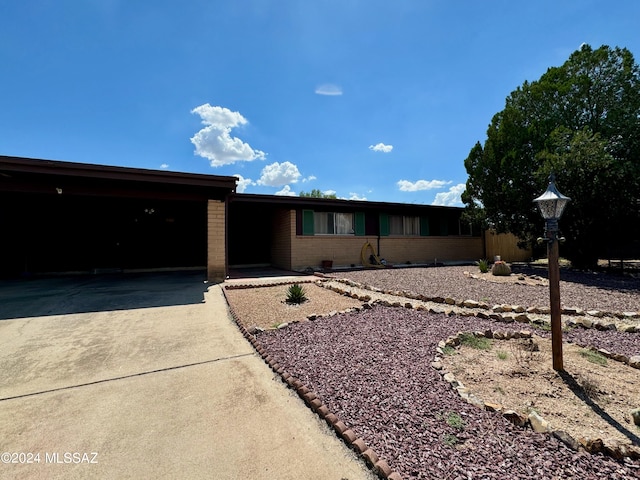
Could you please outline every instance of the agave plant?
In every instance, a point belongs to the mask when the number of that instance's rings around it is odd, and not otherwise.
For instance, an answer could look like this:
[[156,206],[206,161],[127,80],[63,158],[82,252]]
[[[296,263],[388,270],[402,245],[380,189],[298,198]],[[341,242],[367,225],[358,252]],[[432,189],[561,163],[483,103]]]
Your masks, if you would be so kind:
[[296,283],[290,286],[287,291],[287,295],[286,302],[290,304],[300,304],[308,300],[306,296],[306,292],[302,286]]
[[477,262],[476,262],[478,266],[481,273],[487,273],[489,270],[489,264],[488,260],[484,259],[482,259]]

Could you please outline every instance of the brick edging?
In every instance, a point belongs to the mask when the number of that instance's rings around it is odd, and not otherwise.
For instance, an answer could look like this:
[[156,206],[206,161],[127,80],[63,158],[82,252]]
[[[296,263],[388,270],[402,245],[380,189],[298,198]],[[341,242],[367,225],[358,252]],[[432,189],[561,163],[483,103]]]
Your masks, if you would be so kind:
[[[228,300],[224,288],[222,288],[223,295],[227,304],[231,316],[242,334],[249,342],[264,361],[282,380],[288,387],[294,390],[307,406],[333,429],[337,437],[344,441],[347,446],[356,452],[369,468],[381,478],[389,480],[402,480],[400,474],[391,469],[387,461],[381,458],[373,449],[369,448],[362,438],[358,437],[354,431],[350,429],[319,399],[317,395],[300,380],[290,374],[261,346],[256,337],[245,328]],[[243,288],[251,288],[251,286],[244,286]]]

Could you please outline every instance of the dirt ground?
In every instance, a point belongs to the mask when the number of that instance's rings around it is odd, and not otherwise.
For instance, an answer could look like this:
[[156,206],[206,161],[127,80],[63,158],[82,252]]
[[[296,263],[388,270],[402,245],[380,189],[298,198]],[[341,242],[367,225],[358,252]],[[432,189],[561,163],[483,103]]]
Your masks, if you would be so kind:
[[551,340],[534,336],[531,340],[538,350],[534,352],[528,339],[490,340],[490,348],[483,350],[463,345],[443,357],[442,363],[461,382],[483,401],[494,403],[526,415],[534,411],[548,422],[552,430],[564,430],[577,440],[581,438],[601,439],[607,444],[625,444],[638,443],[640,428],[631,421],[630,410],[640,407],[640,371],[615,360],[593,357],[580,347],[568,343],[563,344],[564,375],[559,375],[552,367]]

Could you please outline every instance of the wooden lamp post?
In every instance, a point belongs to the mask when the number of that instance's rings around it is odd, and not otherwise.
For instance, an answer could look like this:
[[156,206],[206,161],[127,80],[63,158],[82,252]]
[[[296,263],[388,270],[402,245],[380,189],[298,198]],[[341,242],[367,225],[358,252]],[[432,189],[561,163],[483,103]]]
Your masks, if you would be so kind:
[[556,188],[554,174],[551,174],[547,190],[540,196],[534,200],[546,222],[544,239],[547,243],[548,261],[548,271],[550,295],[551,330],[552,342],[553,370],[563,371],[562,336],[559,278],[558,222],[570,198],[563,195]]

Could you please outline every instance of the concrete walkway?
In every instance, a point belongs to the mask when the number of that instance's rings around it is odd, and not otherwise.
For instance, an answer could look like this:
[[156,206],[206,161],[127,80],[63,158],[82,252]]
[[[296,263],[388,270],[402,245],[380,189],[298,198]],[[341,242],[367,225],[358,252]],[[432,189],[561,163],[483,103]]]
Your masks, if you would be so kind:
[[[63,288],[54,302],[61,302],[56,310],[68,313],[21,317],[5,312],[0,324],[0,474],[0,478],[121,478],[310,479],[354,480],[375,478],[356,457],[268,368],[241,335],[229,316],[220,286],[203,287],[201,302],[182,303],[162,300],[159,307],[147,295],[143,308],[127,308],[121,297],[110,299],[120,303],[117,310],[91,309],[86,295],[77,294],[81,307],[74,306],[70,288]],[[15,301],[4,303],[0,284],[0,304],[17,306],[13,293],[3,292]],[[176,286],[168,286],[163,299],[176,294]],[[108,287],[98,297],[108,304]],[[6,456],[5,452],[25,455]]]

